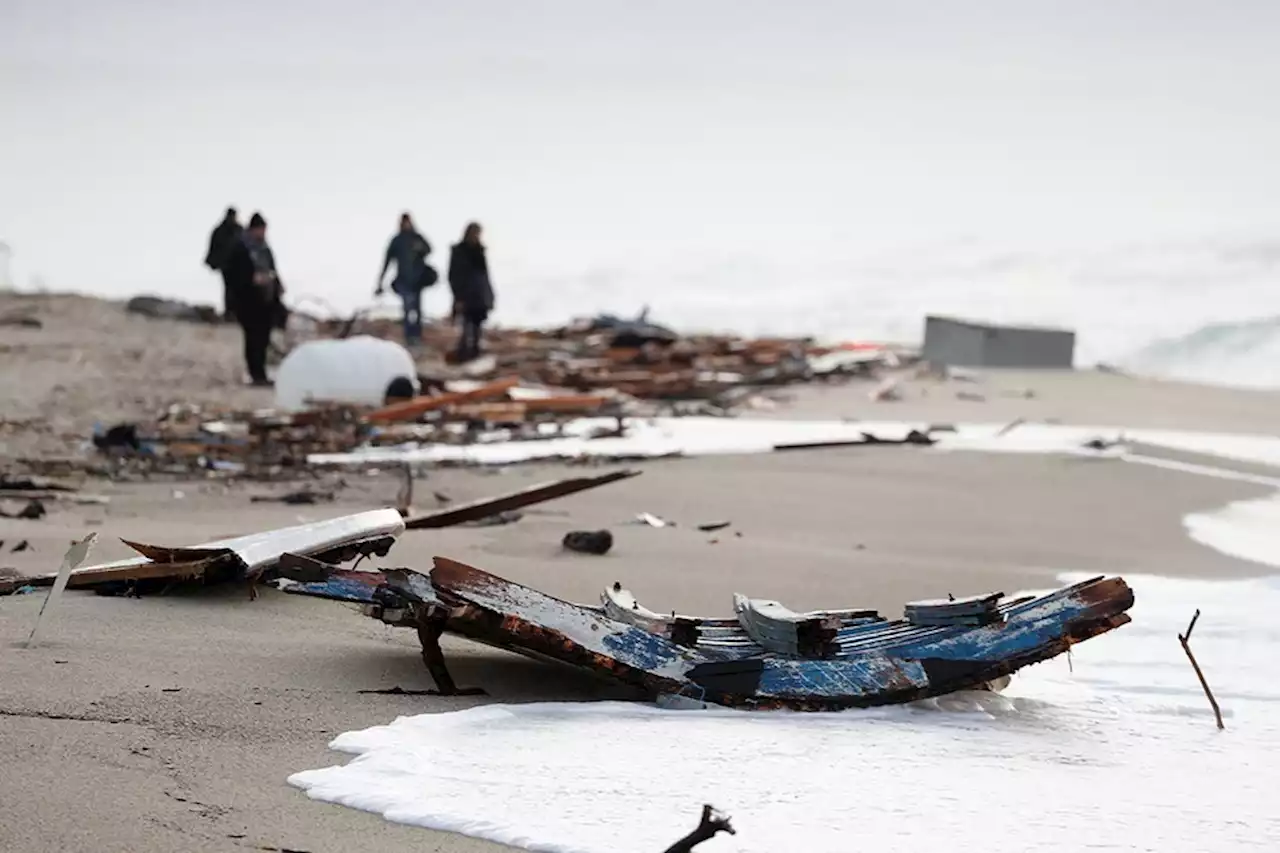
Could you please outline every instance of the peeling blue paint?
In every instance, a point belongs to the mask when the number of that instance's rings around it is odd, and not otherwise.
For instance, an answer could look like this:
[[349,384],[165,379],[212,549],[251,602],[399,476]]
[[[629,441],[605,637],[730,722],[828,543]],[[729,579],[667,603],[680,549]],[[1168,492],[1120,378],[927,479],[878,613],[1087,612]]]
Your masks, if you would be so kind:
[[374,592],[383,582],[381,574],[368,572],[355,572],[336,570],[330,578],[324,581],[301,583],[290,583],[284,587],[284,591],[291,594],[304,595],[336,600],[363,603],[375,603]]

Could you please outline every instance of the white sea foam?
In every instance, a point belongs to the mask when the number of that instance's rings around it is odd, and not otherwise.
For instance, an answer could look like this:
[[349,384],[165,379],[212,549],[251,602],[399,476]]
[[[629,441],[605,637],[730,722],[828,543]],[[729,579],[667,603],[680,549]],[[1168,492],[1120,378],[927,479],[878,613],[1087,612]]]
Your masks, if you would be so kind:
[[1141,348],[1124,359],[1125,366],[1138,372],[1173,379],[1241,387],[1264,388],[1280,388],[1280,317],[1264,317],[1233,322],[1210,323],[1185,334],[1160,339]]
[[1190,514],[1183,521],[1190,536],[1198,542],[1232,556],[1275,567],[1280,567],[1280,492],[1265,498],[1233,502],[1227,506],[1213,511]]
[[[812,421],[754,418],[679,417],[629,420],[623,437],[591,438],[591,434],[616,427],[616,421],[606,418],[582,418],[565,425],[563,437],[523,442],[482,442],[468,445],[410,444],[395,446],[370,446],[350,453],[310,455],[312,464],[358,464],[392,462],[463,462],[475,464],[506,464],[537,459],[587,456],[610,457],[654,457],[677,453],[687,455],[740,454],[769,452],[777,445],[859,440],[865,432],[886,439],[900,439],[912,429],[923,429],[926,424],[883,421]],[[1122,437],[1142,443],[1237,460],[1280,465],[1280,438],[1271,436],[1224,434],[1163,430],[1129,430],[1115,425],[1073,426],[1027,423],[1001,434],[1004,424],[959,423],[954,433],[936,432],[938,450],[978,450],[988,452],[1099,454],[1084,448],[1084,443],[1097,438],[1112,441]],[[1119,449],[1104,455],[1120,455]]]
[[[1004,695],[963,694],[909,707],[824,715],[666,710],[620,703],[489,706],[459,712],[398,718],[393,724],[339,735],[330,746],[358,756],[346,764],[294,774],[289,781],[316,799],[376,812],[391,821],[450,830],[538,850],[595,853],[661,850],[694,825],[701,802],[711,802],[730,813],[739,834],[706,844],[707,851],[840,851],[875,846],[901,851],[984,851],[1016,830],[1016,849],[1030,851],[1102,849],[1163,851],[1272,850],[1280,843],[1280,813],[1273,807],[1280,767],[1272,758],[1280,740],[1280,660],[1274,654],[1280,587],[1272,580],[1213,583],[1130,577],[1137,594],[1133,624],[1077,647],[1070,664],[1065,657],[1022,672]],[[1192,643],[1228,718],[1221,734],[1175,636],[1197,607],[1204,611]]]

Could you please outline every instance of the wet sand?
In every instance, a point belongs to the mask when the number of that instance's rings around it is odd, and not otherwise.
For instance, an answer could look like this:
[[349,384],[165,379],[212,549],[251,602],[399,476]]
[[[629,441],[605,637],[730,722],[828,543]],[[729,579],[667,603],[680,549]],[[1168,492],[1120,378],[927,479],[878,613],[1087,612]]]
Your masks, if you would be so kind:
[[[458,683],[488,688],[489,700],[359,694],[359,690],[430,687],[412,632],[384,627],[343,604],[293,597],[268,589],[253,603],[242,588],[133,599],[69,592],[40,649],[20,649],[43,595],[0,598],[0,748],[9,771],[0,778],[0,797],[10,818],[0,823],[0,849],[43,851],[296,850],[477,851],[501,848],[488,842],[390,824],[372,815],[311,801],[284,782],[290,773],[343,761],[325,746],[334,735],[411,714],[454,709],[479,701],[627,698],[628,692],[576,672],[450,639],[445,647]],[[594,600],[605,585],[620,579],[653,608],[728,614],[733,591],[780,599],[796,607],[873,606],[892,616],[909,598],[1054,586],[1059,571],[1229,577],[1265,571],[1190,542],[1181,530],[1181,515],[1266,493],[1259,487],[1106,460],[948,453],[906,446],[649,462],[642,477],[533,508],[511,526],[407,532],[385,562],[426,567],[433,553],[452,556],[571,599]],[[128,554],[113,536],[177,545],[369,508],[393,499],[398,484],[391,478],[350,474],[337,503],[310,508],[248,503],[262,487],[185,484],[110,485],[110,507],[59,507],[43,521],[0,521],[0,539],[29,539],[32,549],[2,558],[25,570],[54,568],[69,537],[94,528],[103,540],[94,561]],[[495,475],[455,469],[432,473],[417,489],[424,508],[437,490],[461,502],[567,474],[563,466],[526,466]],[[565,554],[558,545],[564,531],[606,526],[615,531],[615,550],[605,558]],[[644,510],[679,522],[676,528],[658,529],[624,523]],[[711,535],[692,527],[725,519],[734,525]]]

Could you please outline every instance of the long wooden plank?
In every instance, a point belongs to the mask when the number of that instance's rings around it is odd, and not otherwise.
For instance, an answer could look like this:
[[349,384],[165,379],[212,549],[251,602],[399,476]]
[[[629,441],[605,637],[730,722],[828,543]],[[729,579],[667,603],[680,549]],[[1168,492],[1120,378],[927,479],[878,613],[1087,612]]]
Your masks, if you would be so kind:
[[496,497],[484,499],[407,519],[405,523],[405,529],[435,529],[448,527],[565,496],[639,475],[639,470],[625,469],[593,477],[579,477],[545,483]]
[[518,385],[520,380],[516,376],[493,382],[469,391],[459,392],[450,392],[433,396],[420,396],[413,399],[383,407],[367,414],[364,418],[371,423],[388,423],[412,420],[427,412],[462,403],[473,402],[497,398]]

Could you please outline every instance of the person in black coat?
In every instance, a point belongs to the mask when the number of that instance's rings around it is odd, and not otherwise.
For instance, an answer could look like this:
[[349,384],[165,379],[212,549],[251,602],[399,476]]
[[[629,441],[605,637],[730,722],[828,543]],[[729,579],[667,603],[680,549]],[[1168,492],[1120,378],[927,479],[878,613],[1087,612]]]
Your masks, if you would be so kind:
[[272,328],[280,324],[283,291],[272,250],[266,240],[266,222],[259,213],[254,213],[247,228],[231,248],[223,267],[235,308],[235,316],[244,331],[244,354],[251,380],[255,386],[270,386],[266,370],[266,356]]
[[243,229],[238,221],[236,208],[230,206],[226,212],[224,218],[210,234],[209,246],[204,263],[212,270],[221,272],[224,284],[224,321],[234,320],[234,310],[231,289],[225,268],[225,262],[235,244],[241,236]]
[[449,281],[454,299],[452,316],[460,322],[461,328],[456,355],[459,362],[469,361],[479,356],[482,325],[493,309],[495,300],[486,257],[486,249],[481,241],[482,231],[480,224],[472,222],[466,227],[462,241],[452,247],[449,271]]

